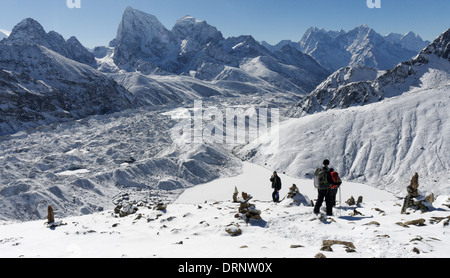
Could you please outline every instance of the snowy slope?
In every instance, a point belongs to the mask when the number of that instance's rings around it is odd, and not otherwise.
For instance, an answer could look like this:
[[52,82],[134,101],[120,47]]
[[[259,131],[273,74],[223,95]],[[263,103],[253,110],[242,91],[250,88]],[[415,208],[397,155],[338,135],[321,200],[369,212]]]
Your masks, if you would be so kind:
[[334,168],[349,180],[367,182],[376,187],[398,193],[404,190],[413,174],[417,171],[421,178],[421,190],[438,194],[450,194],[449,163],[445,158],[450,156],[450,123],[446,115],[450,113],[449,96],[450,84],[436,89],[415,89],[403,95],[365,106],[338,110],[330,110],[301,118],[288,120],[280,124],[280,144],[276,145],[276,139],[268,136],[261,138],[261,143],[255,142],[244,147],[240,153],[241,156],[259,164],[299,177],[311,177],[314,169],[326,158],[330,159]]
[[299,117],[308,114],[312,114],[316,112],[322,111],[331,106],[330,103],[334,103],[338,96],[339,89],[349,84],[356,82],[360,82],[363,84],[375,80],[378,76],[380,71],[378,71],[372,68],[363,66],[356,66],[352,67],[348,66],[338,70],[332,74],[324,81],[298,103],[288,112],[288,115],[292,117]]
[[[400,215],[401,201],[390,195],[360,184],[360,193],[364,198],[363,203],[358,206],[343,205],[341,210],[335,209],[336,216],[323,220],[314,215],[310,206],[298,205],[287,199],[277,204],[256,197],[262,186],[267,187],[267,180],[263,185],[247,176],[266,177],[271,171],[254,165],[246,164],[243,169],[243,179],[234,181],[245,182],[245,191],[256,198],[249,201],[261,212],[261,220],[252,220],[248,223],[237,217],[239,204],[230,202],[234,188],[230,191],[229,179],[202,186],[202,199],[189,190],[176,203],[168,204],[165,210],[155,210],[157,204],[144,201],[137,205],[136,213],[120,219],[112,210],[86,216],[61,218],[56,210],[56,221],[67,224],[51,229],[44,224],[45,220],[21,223],[1,222],[0,247],[0,257],[7,258],[21,257],[30,258],[94,258],[98,257],[188,258],[313,258],[318,252],[330,258],[448,258],[450,245],[448,234],[448,196],[441,196],[435,203],[436,210],[424,214],[410,210],[408,215]],[[312,181],[291,179],[281,174],[282,181],[296,181],[304,195],[303,188],[312,187]],[[398,224],[423,218],[424,226],[410,225],[404,228]],[[324,240],[339,240],[341,244],[333,244],[328,251],[323,250]],[[231,236],[225,231],[231,227],[240,228],[241,236]],[[378,200],[369,200],[374,193]],[[229,184],[225,189],[219,184]],[[217,190],[222,194],[217,199]],[[314,195],[309,195],[310,200],[314,200]],[[241,185],[236,185],[241,192]]]

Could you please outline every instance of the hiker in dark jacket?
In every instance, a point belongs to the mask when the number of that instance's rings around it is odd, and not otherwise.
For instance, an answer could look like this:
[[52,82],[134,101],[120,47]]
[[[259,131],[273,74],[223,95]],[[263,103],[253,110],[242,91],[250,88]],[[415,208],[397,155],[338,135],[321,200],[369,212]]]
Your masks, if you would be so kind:
[[[318,198],[314,208],[314,212],[315,214],[319,214],[320,212],[320,208],[322,205],[324,199],[325,199],[326,207],[326,213],[328,216],[332,216],[333,200],[332,191],[329,187],[328,189],[318,189]],[[331,185],[340,185],[341,183],[333,181],[330,170],[328,167],[330,163],[328,159],[324,160],[323,165],[324,165],[322,169],[325,170],[326,174],[326,178],[331,188]]]
[[276,171],[275,171],[270,179],[270,180],[272,183],[272,187],[274,190],[273,194],[272,192],[272,197],[274,202],[279,202],[279,193],[281,189],[282,185],[280,177],[278,176]]

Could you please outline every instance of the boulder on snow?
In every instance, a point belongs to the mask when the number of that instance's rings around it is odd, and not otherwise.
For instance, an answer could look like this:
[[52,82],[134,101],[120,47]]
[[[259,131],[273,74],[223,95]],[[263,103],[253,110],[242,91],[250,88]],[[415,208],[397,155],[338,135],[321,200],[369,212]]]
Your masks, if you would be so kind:
[[225,230],[226,232],[232,236],[238,236],[242,234],[242,230],[240,228],[238,224],[232,223],[233,224],[229,224]]

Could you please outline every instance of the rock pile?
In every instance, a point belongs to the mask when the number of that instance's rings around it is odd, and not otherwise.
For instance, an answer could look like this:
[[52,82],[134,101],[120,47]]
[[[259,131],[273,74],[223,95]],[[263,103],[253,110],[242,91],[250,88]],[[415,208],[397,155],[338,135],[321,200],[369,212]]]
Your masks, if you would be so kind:
[[47,220],[48,220],[46,223],[48,228],[53,229],[60,226],[67,225],[67,224],[61,221],[55,221],[54,211],[53,210],[52,206],[49,205],[48,207],[48,211]]
[[255,205],[249,202],[253,197],[249,194],[245,192],[241,193],[242,198],[237,197],[238,193],[238,191],[236,187],[233,196],[233,202],[239,203],[240,205],[238,211],[239,213],[236,214],[235,217],[236,218],[244,220],[247,223],[251,221],[252,220],[261,220],[261,211],[257,209]]
[[288,202],[287,206],[292,206],[297,205],[297,206],[301,205],[308,206],[312,206],[312,201],[309,200],[309,198],[300,193],[299,189],[298,188],[294,183],[289,189],[289,191],[287,195],[287,202]]
[[47,218],[48,220],[48,224],[50,224],[55,222],[54,214],[52,206],[49,205],[48,208],[48,214]]
[[239,212],[236,216],[241,219],[245,220],[247,223],[252,220],[260,220],[262,219],[260,215],[261,211],[257,209],[256,209],[255,205],[250,203],[249,201],[253,198],[252,196],[244,192],[242,192],[242,200],[240,203]]
[[130,200],[126,198],[119,201],[116,200],[115,203],[116,205],[114,209],[114,213],[119,215],[119,217],[125,217],[136,213],[139,209],[139,207],[147,207],[147,208],[161,211],[165,212],[168,204],[160,200],[155,200],[145,199],[137,201],[135,200]]
[[430,211],[434,209],[431,202],[434,202],[434,195],[432,194],[426,197],[422,195],[420,195],[418,190],[419,184],[418,180],[419,176],[417,172],[413,177],[410,182],[410,184],[407,188],[408,195],[405,198],[404,203],[402,207],[401,213],[405,215],[408,208],[419,209],[424,212]]

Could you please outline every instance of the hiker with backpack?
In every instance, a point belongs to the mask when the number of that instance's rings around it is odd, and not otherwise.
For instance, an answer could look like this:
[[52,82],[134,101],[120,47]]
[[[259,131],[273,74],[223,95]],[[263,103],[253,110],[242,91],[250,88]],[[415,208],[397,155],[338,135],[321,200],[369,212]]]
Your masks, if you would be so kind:
[[332,216],[333,202],[334,198],[333,200],[333,191],[338,191],[330,188],[333,186],[338,186],[343,182],[339,181],[335,182],[332,177],[331,172],[328,166],[330,163],[328,159],[323,161],[323,167],[317,169],[314,173],[314,184],[318,191],[318,198],[314,208],[314,214],[320,214],[320,209],[325,198],[326,208],[326,213],[328,216]]
[[332,185],[330,188],[331,192],[332,203],[334,208],[336,205],[336,196],[340,186],[341,183],[342,185],[342,182],[339,176],[338,172],[337,172],[332,168],[330,168],[330,172],[332,179],[335,183],[339,183],[339,185]]
[[279,193],[281,189],[282,186],[280,177],[278,176],[276,170],[271,177],[270,180],[271,184],[272,182],[272,187],[274,190],[274,192],[272,194],[272,198],[274,202],[278,203],[279,201]]

